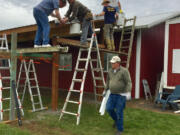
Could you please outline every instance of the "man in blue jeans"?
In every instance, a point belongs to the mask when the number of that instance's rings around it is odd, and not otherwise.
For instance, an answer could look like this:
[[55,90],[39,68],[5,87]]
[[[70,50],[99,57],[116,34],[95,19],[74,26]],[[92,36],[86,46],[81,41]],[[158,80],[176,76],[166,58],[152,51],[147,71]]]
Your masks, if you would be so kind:
[[[59,11],[59,7],[61,8],[65,6],[66,4],[66,0],[44,0],[36,6],[33,10],[33,15],[36,21],[37,25],[37,29],[35,38],[34,43],[34,47],[41,47],[42,44],[42,47],[51,47],[51,45],[49,43],[49,39],[50,27],[48,21],[48,16],[51,15],[52,17],[56,17],[61,23],[62,21]],[[54,12],[56,13],[53,13]]]
[[120,66],[121,59],[117,56],[114,56],[111,60],[110,62],[112,67],[113,68],[109,70],[106,83],[106,88],[104,92],[104,96],[106,92],[109,89],[111,93],[108,99],[106,106],[106,111],[107,111],[114,121],[114,123],[113,127],[117,127],[117,131],[116,135],[122,135],[123,130],[123,111],[125,107],[126,101],[126,97],[129,96],[131,91],[132,85],[131,78],[128,69],[124,68],[125,67]]

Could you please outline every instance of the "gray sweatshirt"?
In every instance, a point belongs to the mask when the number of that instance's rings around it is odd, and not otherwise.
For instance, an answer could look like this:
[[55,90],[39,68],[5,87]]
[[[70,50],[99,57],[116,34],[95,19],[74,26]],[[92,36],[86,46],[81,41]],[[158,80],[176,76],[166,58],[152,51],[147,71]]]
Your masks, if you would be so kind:
[[114,70],[110,69],[108,73],[106,84],[106,88],[105,90],[111,89],[110,90],[113,95],[114,94],[118,94],[123,93],[130,92],[132,88],[132,84],[130,75],[128,69],[125,68],[121,66],[120,67],[115,73]]

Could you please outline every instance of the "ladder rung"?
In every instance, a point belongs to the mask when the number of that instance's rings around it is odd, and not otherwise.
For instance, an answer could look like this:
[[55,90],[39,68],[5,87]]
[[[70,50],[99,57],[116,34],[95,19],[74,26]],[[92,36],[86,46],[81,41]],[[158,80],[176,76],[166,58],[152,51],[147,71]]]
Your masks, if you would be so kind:
[[97,59],[91,59],[91,61],[96,62],[97,62]]
[[[97,72],[101,71],[101,68],[93,68],[92,70]],[[102,68],[102,70],[103,70],[103,69]]]
[[104,96],[101,94],[96,94],[96,96]]
[[4,109],[3,112],[10,111],[10,109]]
[[29,78],[29,80],[35,80],[35,78]]
[[40,102],[39,102],[35,103],[33,104],[36,105],[40,104]]
[[84,80],[82,79],[72,79],[72,81],[78,82],[82,82]]
[[33,73],[35,71],[31,70],[29,72]]
[[0,67],[0,70],[4,70],[2,69],[6,70],[10,69],[10,67]]
[[69,112],[65,111],[62,111],[62,113],[68,114],[76,116],[79,114],[76,113]]
[[33,86],[30,88],[37,88],[37,86]]
[[1,89],[5,90],[10,89],[10,87],[4,87]]
[[126,23],[128,21],[134,21],[136,19],[132,18],[128,18],[130,19],[126,19]]
[[47,109],[47,107],[42,107],[44,108],[40,108],[33,110],[31,111],[34,112],[35,112]]
[[10,100],[12,98],[3,98],[3,101]]
[[79,90],[69,90],[72,92],[82,92]]
[[76,71],[86,71],[86,69],[78,69],[80,68],[76,69]]
[[129,32],[124,32],[124,35],[128,35],[132,33],[128,31]]
[[100,77],[94,77],[95,80],[102,80],[102,78]]
[[130,41],[130,39],[124,39],[123,42]]
[[36,96],[40,96],[37,94],[35,95],[31,95],[35,97]]
[[130,47],[128,46],[124,46],[119,49],[128,49]]
[[89,49],[90,48],[85,49],[84,47],[83,49],[80,50],[83,51],[88,51]]
[[96,86],[94,87],[100,88],[104,88],[104,86]]
[[87,61],[89,59],[85,58],[82,58],[78,59],[78,61]]
[[80,104],[80,102],[74,101],[68,100],[70,101],[65,101],[67,102],[75,104]]
[[10,79],[10,77],[2,77],[3,81],[4,80]]

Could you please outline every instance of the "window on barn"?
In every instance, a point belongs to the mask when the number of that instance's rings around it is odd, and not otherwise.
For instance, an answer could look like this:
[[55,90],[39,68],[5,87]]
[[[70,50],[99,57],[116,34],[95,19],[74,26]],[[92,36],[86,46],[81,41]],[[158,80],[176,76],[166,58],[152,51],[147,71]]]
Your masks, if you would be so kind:
[[60,65],[59,70],[66,71],[72,71],[72,54],[68,53],[69,54],[60,54],[59,65]]
[[110,60],[111,60],[113,56],[119,56],[117,54],[109,53],[105,53],[104,56],[104,72],[108,72],[108,71],[111,67]]

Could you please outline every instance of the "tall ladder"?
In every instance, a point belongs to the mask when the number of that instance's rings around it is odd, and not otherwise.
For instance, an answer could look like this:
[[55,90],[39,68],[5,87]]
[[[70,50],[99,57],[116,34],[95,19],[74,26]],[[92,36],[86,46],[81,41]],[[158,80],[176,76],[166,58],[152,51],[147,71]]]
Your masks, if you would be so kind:
[[[93,33],[90,44],[89,48],[85,49],[80,48],[78,56],[76,65],[75,70],[71,84],[62,110],[60,116],[59,121],[63,116],[65,114],[73,115],[77,117],[77,121],[76,124],[79,125],[82,103],[84,88],[85,81],[87,73],[89,63],[90,63],[93,80],[94,85],[95,99],[96,101],[96,97],[99,96],[101,96],[96,93],[97,88],[104,88],[105,86],[104,76],[102,67],[101,62],[99,50],[97,40],[96,34],[94,33]],[[78,110],[77,112],[67,111],[67,103],[76,104],[78,105]],[[73,92],[73,94],[77,93],[80,94],[78,101],[73,99],[70,100],[70,97]],[[99,82],[96,81],[101,81],[101,83]],[[79,85],[79,86],[76,85],[80,84]],[[97,54],[94,54],[95,53]]]
[[24,102],[24,98],[26,90],[27,87],[30,95],[30,97],[32,104],[32,112],[34,112],[46,109],[48,108],[44,107],[43,106],[41,96],[39,88],[39,86],[38,82],[35,68],[34,63],[34,61],[32,59],[28,60],[28,62],[27,63],[25,59],[21,60],[20,70],[19,72],[17,84],[17,90],[20,91],[20,84],[24,84],[23,92],[19,93],[21,98],[21,102],[23,103]]
[[[0,121],[3,121],[4,117],[3,119],[4,112],[9,112],[10,110],[10,99],[11,101],[10,92],[10,65],[11,67],[10,63],[10,59],[6,58],[0,58]],[[5,33],[1,38],[0,36],[1,47],[0,45],[0,50],[9,51],[7,37]],[[17,90],[16,89],[17,101],[18,99],[19,108],[21,112],[22,115],[24,115],[24,113],[19,97]]]
[[122,61],[123,62],[121,62],[123,66],[126,66],[124,67],[129,68],[130,61],[132,49],[133,42],[134,36],[135,27],[136,19],[136,15],[134,18],[128,19],[124,19],[124,22],[121,35],[120,43],[119,48],[119,52],[121,52],[122,56],[121,55]]

